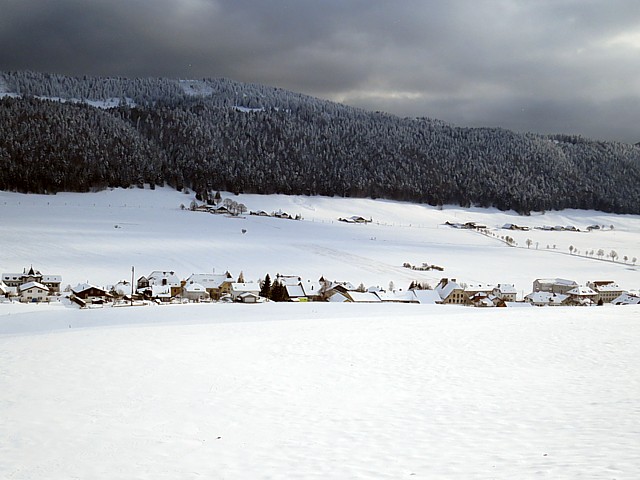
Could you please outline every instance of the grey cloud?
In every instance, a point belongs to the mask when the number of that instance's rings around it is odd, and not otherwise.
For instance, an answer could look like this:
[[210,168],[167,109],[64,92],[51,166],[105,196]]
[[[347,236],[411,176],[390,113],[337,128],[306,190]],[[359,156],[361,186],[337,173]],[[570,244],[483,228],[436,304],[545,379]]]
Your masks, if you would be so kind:
[[633,126],[640,124],[640,110],[627,107],[639,103],[640,46],[611,44],[611,40],[621,33],[639,31],[640,17],[636,1],[550,0],[457,0],[443,1],[327,0],[323,1],[191,0],[87,1],[0,0],[0,70],[28,69],[69,74],[190,77],[194,78],[223,76],[242,81],[264,83],[372,109],[410,116],[429,116],[464,125],[498,125],[520,131],[565,132],[633,142],[640,140]]

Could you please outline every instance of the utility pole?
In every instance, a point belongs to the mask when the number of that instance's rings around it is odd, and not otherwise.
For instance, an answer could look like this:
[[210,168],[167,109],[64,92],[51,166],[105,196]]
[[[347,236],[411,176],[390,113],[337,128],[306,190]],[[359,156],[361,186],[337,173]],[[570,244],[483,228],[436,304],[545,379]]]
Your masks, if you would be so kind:
[[130,305],[133,306],[134,285],[134,266],[132,266],[132,270],[131,285],[131,301]]

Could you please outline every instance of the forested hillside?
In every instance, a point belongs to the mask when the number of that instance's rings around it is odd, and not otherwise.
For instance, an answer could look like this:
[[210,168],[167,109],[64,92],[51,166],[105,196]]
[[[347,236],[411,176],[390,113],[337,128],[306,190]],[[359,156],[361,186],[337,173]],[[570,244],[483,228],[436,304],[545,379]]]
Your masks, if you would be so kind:
[[[621,213],[640,213],[640,146],[592,141],[578,137],[519,134],[496,128],[464,128],[429,119],[405,119],[377,112],[368,112],[274,88],[224,80],[182,81],[163,79],[75,78],[26,72],[0,74],[0,87],[11,93],[0,100],[0,189],[30,192],[80,191],[111,186],[168,184],[176,188],[192,188],[204,197],[212,191],[381,197],[430,203],[491,206],[523,212],[567,208],[595,209]],[[109,103],[118,107],[106,109],[89,106]]]

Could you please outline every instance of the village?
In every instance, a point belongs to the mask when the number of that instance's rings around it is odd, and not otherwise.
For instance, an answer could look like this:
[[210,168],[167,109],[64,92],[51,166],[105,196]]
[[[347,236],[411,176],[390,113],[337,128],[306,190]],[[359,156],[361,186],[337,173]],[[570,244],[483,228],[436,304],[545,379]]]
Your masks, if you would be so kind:
[[640,305],[639,292],[629,292],[611,280],[588,281],[584,286],[573,280],[559,278],[537,279],[533,281],[532,292],[518,300],[515,285],[509,283],[481,284],[459,282],[454,278],[442,278],[433,289],[428,283],[412,282],[407,289],[396,289],[392,281],[386,290],[377,286],[368,288],[361,284],[357,286],[349,282],[331,281],[322,277],[316,281],[306,280],[299,276],[278,274],[272,279],[268,274],[259,282],[246,282],[242,273],[235,279],[228,271],[223,273],[194,273],[182,279],[172,270],[158,270],[134,280],[134,271],[132,267],[132,281],[122,280],[112,285],[101,287],[86,282],[62,289],[62,276],[57,274],[44,274],[30,266],[19,273],[3,273],[0,283],[0,303],[8,302],[35,303],[64,301],[79,308],[92,308],[108,306],[158,305],[213,302],[254,304],[272,301],[280,302],[392,303],[473,306],[478,307],[588,306],[609,304],[616,305]]

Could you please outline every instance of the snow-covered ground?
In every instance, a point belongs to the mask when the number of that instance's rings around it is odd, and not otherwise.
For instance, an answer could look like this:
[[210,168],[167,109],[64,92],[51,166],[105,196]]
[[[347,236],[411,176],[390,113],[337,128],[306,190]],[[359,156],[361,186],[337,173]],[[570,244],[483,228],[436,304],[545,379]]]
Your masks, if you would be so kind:
[[[182,479],[209,478],[245,479],[344,478],[512,479],[541,478],[637,479],[640,468],[638,441],[640,418],[640,307],[571,307],[480,309],[453,306],[325,304],[198,304],[78,310],[61,304],[25,305],[0,303],[0,478]],[[386,286],[390,280],[403,289],[413,280],[434,282],[443,275],[468,282],[512,282],[525,294],[536,277],[564,277],[578,280],[613,279],[629,290],[640,287],[637,266],[571,255],[568,248],[616,250],[620,256],[639,257],[640,217],[575,211],[554,212],[526,217],[492,210],[428,207],[397,202],[330,198],[244,195],[232,198],[252,210],[283,211],[304,216],[304,222],[260,217],[230,218],[179,209],[192,197],[169,189],[129,189],[86,194],[28,195],[0,192],[0,272],[14,272],[33,265],[44,273],[63,275],[63,284],[87,281],[103,285],[130,278],[132,264],[140,276],[156,269],[174,269],[182,278],[196,272],[229,270],[253,280],[278,273]],[[521,225],[615,225],[592,233],[498,230],[505,222]],[[513,236],[521,247],[512,248],[495,238],[442,226],[445,221],[485,223],[495,234]],[[445,272],[414,272],[401,267],[402,263],[444,265]],[[336,220],[353,214],[373,219],[370,225],[351,225]]]
[[637,428],[640,423],[640,344],[640,309],[633,307],[494,309],[404,305],[270,304],[248,306],[219,304],[91,310],[85,311],[42,305],[26,313],[0,311],[0,478],[183,479],[208,478],[245,479],[342,479],[346,478],[511,479],[544,478],[637,479],[640,463]]
[[[535,278],[559,277],[573,279],[582,284],[590,280],[615,280],[625,289],[639,289],[638,267],[631,265],[633,257],[640,258],[640,216],[604,214],[600,212],[564,211],[522,217],[512,212],[451,207],[438,208],[394,201],[295,196],[223,195],[246,205],[250,210],[281,211],[304,216],[304,222],[253,216],[234,218],[180,210],[180,204],[188,207],[193,197],[170,189],[118,189],[86,194],[28,195],[0,192],[0,272],[15,272],[32,265],[44,273],[61,274],[65,285],[88,281],[100,285],[108,285],[131,277],[131,266],[135,267],[137,276],[156,270],[174,270],[182,279],[194,273],[230,271],[236,278],[242,270],[246,279],[256,281],[267,274],[298,275],[314,281],[321,277],[386,288],[392,280],[397,288],[406,289],[412,280],[426,281],[434,285],[442,276],[468,283],[514,283],[521,297],[530,292]],[[553,225],[573,225],[581,229],[593,224],[606,225],[606,229],[589,232],[516,232],[499,229],[506,223],[532,226]],[[509,247],[497,238],[444,226],[445,221],[456,222],[474,221],[487,226],[498,236],[510,235],[518,242],[519,248]],[[583,253],[591,249],[618,252],[619,263],[569,254],[571,245]],[[406,262],[416,266],[425,263],[443,266],[446,271],[416,272],[401,267]],[[336,219],[357,215],[374,220],[368,225],[345,224]],[[525,247],[527,238],[533,242],[530,248]]]

